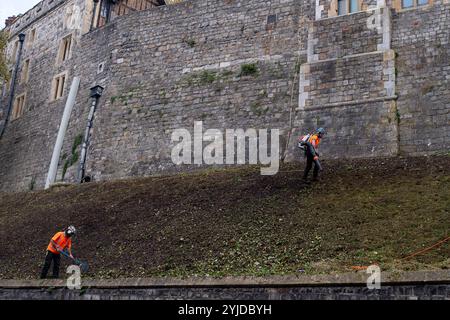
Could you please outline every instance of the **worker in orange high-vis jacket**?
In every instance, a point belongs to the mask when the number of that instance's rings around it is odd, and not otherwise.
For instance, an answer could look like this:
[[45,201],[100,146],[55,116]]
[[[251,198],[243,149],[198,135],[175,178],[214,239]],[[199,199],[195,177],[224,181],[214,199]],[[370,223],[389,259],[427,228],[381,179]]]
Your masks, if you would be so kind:
[[304,172],[303,179],[306,182],[308,182],[308,175],[314,163],[313,181],[318,181],[318,174],[322,169],[319,159],[319,154],[317,150],[322,138],[325,134],[325,130],[322,128],[318,128],[314,134],[311,134],[309,138],[305,144],[306,163],[306,167]]
[[72,259],[73,257],[71,250],[72,243],[71,238],[76,232],[75,226],[70,226],[62,232],[57,232],[52,238],[47,248],[47,252],[41,274],[41,279],[46,279],[49,268],[53,260],[53,278],[59,278],[60,256],[60,252],[66,249]]

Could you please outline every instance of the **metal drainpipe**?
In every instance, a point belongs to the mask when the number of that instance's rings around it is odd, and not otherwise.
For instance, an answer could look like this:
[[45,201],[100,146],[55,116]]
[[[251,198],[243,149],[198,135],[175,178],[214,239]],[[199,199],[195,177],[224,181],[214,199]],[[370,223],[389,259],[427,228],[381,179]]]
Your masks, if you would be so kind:
[[88,117],[88,122],[86,127],[82,146],[81,157],[78,172],[78,182],[83,183],[85,179],[86,160],[87,154],[87,149],[89,144],[90,134],[91,129],[93,125],[94,116],[99,99],[103,92],[104,88],[98,85],[92,88],[91,87],[91,92],[90,96],[92,100],[90,111]]
[[99,0],[93,0],[94,4],[94,6],[92,16],[90,28],[90,31],[92,31],[94,27],[95,16],[97,9],[97,5],[98,7]]
[[2,138],[7,125],[9,120],[9,117],[11,112],[15,91],[15,84],[17,77],[19,67],[22,55],[24,41],[25,39],[25,34],[22,33],[18,35],[20,44],[18,56],[16,62],[15,68],[11,81],[11,86],[9,99],[8,104],[5,121],[1,130],[0,135],[0,139]]

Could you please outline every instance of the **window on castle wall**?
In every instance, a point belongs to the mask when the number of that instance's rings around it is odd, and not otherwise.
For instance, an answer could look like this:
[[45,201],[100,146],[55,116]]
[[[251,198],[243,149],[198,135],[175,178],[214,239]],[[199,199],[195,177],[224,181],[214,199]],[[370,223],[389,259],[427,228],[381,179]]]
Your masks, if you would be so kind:
[[177,3],[182,1],[156,0],[120,0],[111,8],[115,16],[119,16],[128,14],[135,11],[140,11],[149,9],[156,6],[160,6],[164,5],[168,2]]
[[402,7],[405,8],[415,7],[414,6],[414,0],[402,0],[403,4],[402,2]]
[[11,89],[12,81],[12,72],[14,71],[10,70],[9,73],[9,81],[7,82],[6,91],[9,91]]
[[28,46],[30,49],[33,44],[36,38],[36,29],[32,29],[30,32],[29,36],[27,37],[28,41]]
[[3,99],[6,95],[6,94],[9,90],[9,81],[4,80],[3,82],[2,91],[2,97]]
[[26,59],[28,60],[25,60],[22,68],[21,77],[21,83],[27,83],[29,78],[29,77],[30,59]]
[[21,94],[23,95],[18,96],[15,100],[12,112],[12,120],[14,120],[19,118],[22,116],[25,104],[25,94]]
[[103,1],[102,4],[100,11],[100,16],[104,18],[106,18],[108,14],[108,8],[107,6]]
[[72,45],[72,35],[70,35],[65,37],[64,37],[61,42],[59,53],[58,62],[63,62],[69,59],[70,59],[71,55]]
[[101,0],[98,11],[97,26],[97,27],[101,27],[105,25],[107,21],[108,13],[108,5],[105,0]]
[[354,13],[359,11],[359,1],[357,0],[350,0],[349,3],[350,4],[349,9],[349,13]]
[[338,0],[338,15],[342,15],[347,14],[346,8],[347,4],[347,0]]
[[51,97],[53,101],[60,99],[63,96],[66,83],[66,74],[62,74],[55,77],[52,84],[52,93]]
[[360,9],[359,0],[338,0],[338,15],[344,15],[357,12],[361,10]]
[[12,57],[11,57],[13,61],[16,61],[18,48],[19,44],[19,43],[18,39],[14,44],[14,48],[12,53]]
[[417,7],[427,5],[430,3],[430,0],[402,0],[402,8],[405,9]]

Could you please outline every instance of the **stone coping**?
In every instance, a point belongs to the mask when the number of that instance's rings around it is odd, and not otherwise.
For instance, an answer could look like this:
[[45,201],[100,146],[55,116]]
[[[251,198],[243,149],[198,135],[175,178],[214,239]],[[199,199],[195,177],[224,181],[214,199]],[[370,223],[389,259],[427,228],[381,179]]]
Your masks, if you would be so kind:
[[[369,275],[363,271],[332,275],[316,275],[310,276],[304,275],[294,276],[274,276],[260,277],[246,276],[215,278],[200,277],[182,278],[135,278],[113,279],[90,279],[82,280],[82,286],[85,288],[149,288],[156,287],[160,288],[181,287],[288,287],[311,286],[359,286],[366,285]],[[450,270],[442,270],[438,271],[425,271],[394,273],[382,272],[381,277],[381,283],[393,285],[398,284],[416,284],[435,283],[450,284]],[[66,280],[62,279],[30,280],[6,280],[0,280],[0,289],[14,289],[59,288],[66,287]]]

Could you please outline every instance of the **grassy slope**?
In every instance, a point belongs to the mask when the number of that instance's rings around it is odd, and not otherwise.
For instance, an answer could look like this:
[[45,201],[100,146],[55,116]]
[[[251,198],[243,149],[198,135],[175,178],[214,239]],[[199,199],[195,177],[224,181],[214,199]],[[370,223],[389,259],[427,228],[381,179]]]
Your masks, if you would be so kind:
[[53,233],[69,224],[77,226],[80,234],[74,239],[74,253],[90,263],[92,277],[181,276],[189,275],[296,274],[302,268],[307,274],[349,271],[351,265],[368,265],[377,261],[383,270],[406,270],[448,268],[450,264],[450,242],[427,253],[402,262],[401,257],[430,245],[450,235],[450,156],[436,158],[385,159],[344,162],[324,162],[326,171],[321,182],[310,187],[303,185],[300,180],[302,165],[287,165],[276,177],[262,177],[255,167],[160,178],[148,178],[75,186],[59,190],[0,195],[0,278],[32,278],[38,275],[48,242]]

